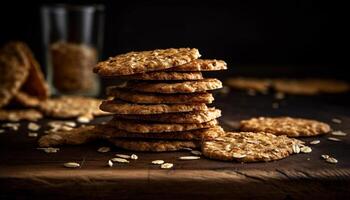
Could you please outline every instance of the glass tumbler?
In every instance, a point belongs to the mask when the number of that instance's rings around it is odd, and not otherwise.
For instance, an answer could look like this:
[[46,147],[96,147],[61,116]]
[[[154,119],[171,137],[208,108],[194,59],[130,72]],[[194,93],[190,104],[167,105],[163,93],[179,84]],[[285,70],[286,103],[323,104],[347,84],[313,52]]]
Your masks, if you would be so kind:
[[104,24],[104,5],[68,5],[60,4],[58,5],[46,5],[41,8],[41,15],[46,67],[47,79],[54,94],[59,95],[74,95],[95,96],[99,93],[100,87],[99,78],[92,71],[93,66],[97,63],[102,49]]

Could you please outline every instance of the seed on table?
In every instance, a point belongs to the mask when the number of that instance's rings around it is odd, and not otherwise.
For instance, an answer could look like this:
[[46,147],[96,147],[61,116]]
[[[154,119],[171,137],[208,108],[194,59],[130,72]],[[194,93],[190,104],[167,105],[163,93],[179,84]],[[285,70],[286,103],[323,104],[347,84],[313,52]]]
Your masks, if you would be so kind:
[[330,158],[329,157],[331,156],[324,154],[320,156],[324,159]]
[[347,133],[340,131],[334,131],[330,133],[333,135],[336,136],[347,136]]
[[123,158],[112,158],[111,161],[121,163],[129,163],[129,161]]
[[68,168],[75,168],[80,167],[80,164],[75,162],[66,162],[68,163],[64,163],[64,166]]
[[161,168],[164,169],[169,169],[173,167],[173,164],[171,163],[165,163],[161,165]]
[[38,133],[30,132],[28,133],[28,137],[38,137]]
[[311,153],[312,151],[312,149],[311,148],[307,146],[304,146],[300,148],[300,152],[305,153]]
[[163,164],[164,162],[164,160],[154,160],[153,159],[152,164],[159,165]]
[[319,144],[320,142],[320,140],[314,140],[310,142],[310,144],[315,145],[315,144]]
[[293,152],[297,154],[300,153],[300,149],[299,145],[295,144],[293,144],[292,147]]
[[40,127],[38,124],[31,122],[28,124],[28,129],[32,131],[37,131],[41,128]]
[[116,157],[118,157],[126,159],[130,159],[132,157],[130,155],[120,154],[115,154]]
[[197,160],[201,158],[198,156],[183,156],[178,158],[180,159],[178,160]]
[[111,167],[113,167],[113,163],[110,159],[108,162],[108,166]]
[[338,163],[338,160],[332,157],[330,157],[326,159],[326,162],[334,164]]
[[333,122],[339,124],[343,123],[342,122],[341,120],[337,118],[333,118],[332,121]]
[[202,155],[202,153],[201,152],[196,150],[192,150],[191,153],[192,154],[198,156]]
[[342,140],[334,137],[328,137],[328,140],[333,141],[340,141]]
[[110,151],[110,147],[100,147],[97,151],[101,153],[105,153]]
[[138,158],[139,157],[135,154],[133,154],[129,157],[133,160],[137,160]]

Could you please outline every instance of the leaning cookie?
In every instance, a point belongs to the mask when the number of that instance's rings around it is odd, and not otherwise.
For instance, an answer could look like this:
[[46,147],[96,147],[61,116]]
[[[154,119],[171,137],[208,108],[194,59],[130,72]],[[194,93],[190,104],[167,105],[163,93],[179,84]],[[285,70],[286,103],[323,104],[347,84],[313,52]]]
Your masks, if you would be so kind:
[[314,120],[300,118],[282,117],[277,117],[273,118],[267,117],[260,117],[258,118],[252,118],[248,120],[242,120],[240,123],[240,130],[244,131],[259,132],[268,132],[277,135],[286,135],[290,137],[295,137],[314,136],[323,134],[328,133],[331,129],[329,125],[325,123]]
[[202,151],[203,155],[207,157],[212,159],[228,161],[249,162],[270,161],[282,159],[287,157],[293,153],[293,145],[302,145],[302,141],[297,140],[289,138],[285,135],[281,136],[277,136],[269,133],[259,132],[255,133],[249,132],[226,132],[218,137],[203,141],[202,147]]

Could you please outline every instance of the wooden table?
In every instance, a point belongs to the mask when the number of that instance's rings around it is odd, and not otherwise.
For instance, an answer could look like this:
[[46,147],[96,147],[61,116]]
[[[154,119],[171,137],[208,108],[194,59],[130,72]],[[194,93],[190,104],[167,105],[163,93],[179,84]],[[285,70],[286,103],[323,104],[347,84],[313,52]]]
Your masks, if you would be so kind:
[[[141,198],[146,199],[160,198],[165,199],[181,199],[185,198],[212,199],[328,199],[350,199],[350,136],[343,137],[341,142],[328,141],[327,136],[317,137],[322,143],[312,146],[312,153],[295,155],[276,162],[247,164],[217,161],[204,159],[193,161],[177,161],[178,156],[189,155],[187,151],[171,153],[136,153],[140,158],[128,164],[115,164],[113,168],[107,167],[107,161],[116,153],[132,153],[115,148],[112,152],[104,153],[97,153],[96,148],[109,144],[101,141],[79,146],[64,146],[56,154],[47,154],[36,149],[37,145],[36,140],[27,136],[26,123],[23,124],[18,132],[8,132],[0,134],[0,199],[113,199]],[[272,109],[272,102],[279,102],[270,95],[263,95],[249,96],[242,92],[233,91],[229,95],[223,96],[218,95],[215,105],[223,110],[221,121],[226,130],[233,129],[232,122],[251,117],[264,115],[273,116],[289,115],[316,119],[330,123],[333,129],[350,133],[350,110],[348,104],[350,100],[349,95],[342,95],[307,97],[288,96],[280,102],[280,109]],[[174,163],[174,168],[169,170],[162,170],[157,166],[149,164],[154,159],[160,159]],[[320,154],[330,154],[339,160],[338,164],[328,164],[320,158]],[[82,166],[78,169],[68,169],[63,167],[63,163],[71,161],[79,162]],[[338,118],[342,120],[341,124],[332,123],[331,118]],[[51,119],[44,119],[39,124],[45,124]],[[303,138],[304,141],[310,141],[316,138]],[[106,120],[106,117],[97,119],[97,122]]]

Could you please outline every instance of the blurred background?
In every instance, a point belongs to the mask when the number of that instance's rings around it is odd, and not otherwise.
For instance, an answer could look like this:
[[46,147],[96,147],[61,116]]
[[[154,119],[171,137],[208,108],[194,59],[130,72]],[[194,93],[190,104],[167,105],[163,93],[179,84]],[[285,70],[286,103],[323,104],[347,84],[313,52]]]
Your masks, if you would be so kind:
[[44,69],[42,36],[40,16],[40,7],[45,4],[58,3],[70,3],[74,4],[89,3],[96,3],[105,5],[105,20],[104,43],[102,53],[102,59],[121,53],[133,50],[149,50],[157,48],[182,47],[198,47],[204,58],[214,58],[226,60],[230,70],[225,73],[217,73],[221,76],[242,75],[264,77],[326,77],[344,79],[348,79],[347,70],[348,66],[344,64],[346,34],[345,30],[348,23],[345,17],[346,12],[341,12],[342,6],[334,1],[313,1],[309,0],[297,1],[224,1],[218,0],[205,2],[198,0],[183,1],[179,0],[154,0],[140,1],[134,0],[120,1],[39,1],[21,2],[15,0],[8,4],[0,6],[0,23],[1,27],[0,40],[1,45],[10,40],[22,40],[30,46]]

